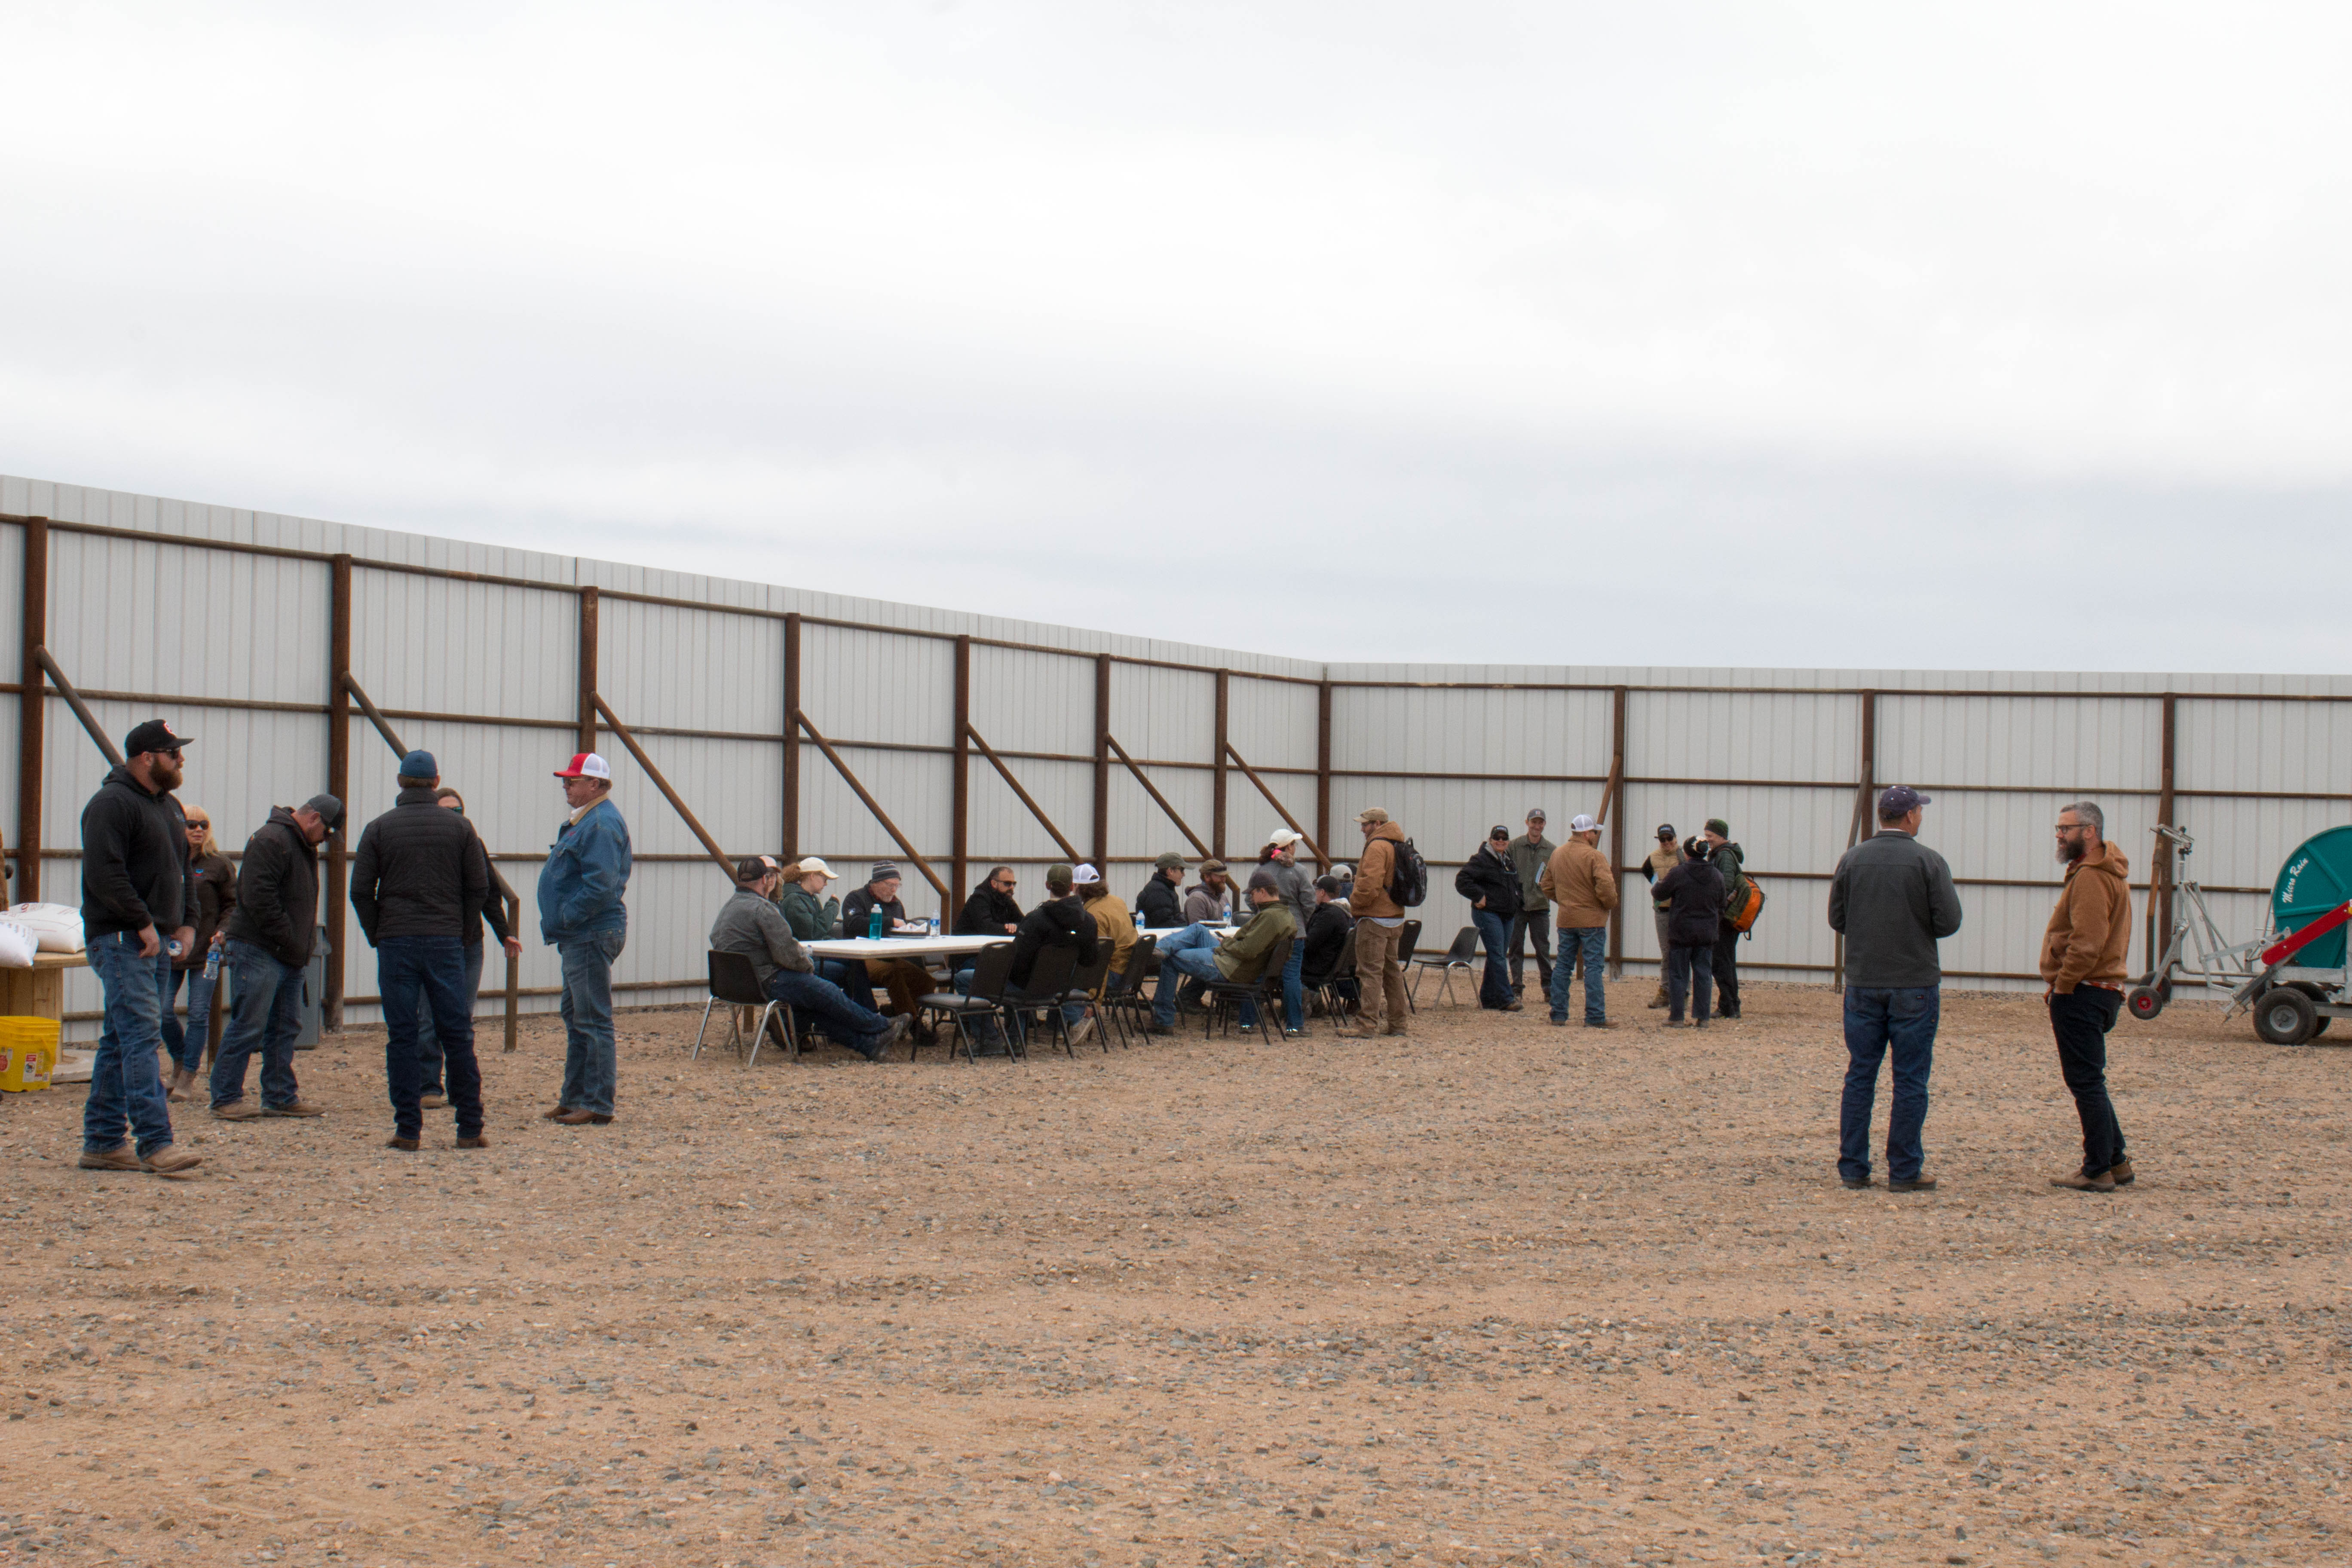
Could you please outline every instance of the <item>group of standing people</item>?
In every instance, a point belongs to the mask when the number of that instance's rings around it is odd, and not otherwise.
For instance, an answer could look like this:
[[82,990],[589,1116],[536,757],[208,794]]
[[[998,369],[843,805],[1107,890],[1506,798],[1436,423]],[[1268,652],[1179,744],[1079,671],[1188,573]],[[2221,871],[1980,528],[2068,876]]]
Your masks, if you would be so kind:
[[[189,738],[156,719],[139,724],[82,816],[82,915],[85,947],[106,1001],[84,1117],[82,1168],[178,1174],[202,1163],[174,1142],[169,1104],[193,1098],[203,1077],[212,1116],[224,1122],[324,1115],[302,1098],[292,1059],[300,1026],[303,977],[320,946],[320,847],[343,823],[344,804],[327,793],[269,812],[234,868],[217,847],[209,814],[185,809],[177,798]],[[487,1148],[473,1021],[488,932],[513,956],[521,946],[495,898],[488,854],[429,752],[412,751],[400,761],[394,808],[367,825],[352,862],[351,904],[377,955],[394,1150],[420,1150],[424,1110],[454,1106],[457,1148]],[[629,845],[604,758],[587,752],[559,771],[570,811],[539,879],[541,936],[562,957],[567,1048],[563,1086],[549,1119],[574,1125],[611,1121],[615,1078],[610,972],[625,939]],[[216,974],[228,978],[232,1000],[208,1076],[203,1072]],[[247,1068],[261,1058],[259,1104],[246,1100]],[[179,1024],[174,1003],[184,983],[189,991],[187,1025]],[[155,1057],[160,1047],[173,1063],[168,1086]]]

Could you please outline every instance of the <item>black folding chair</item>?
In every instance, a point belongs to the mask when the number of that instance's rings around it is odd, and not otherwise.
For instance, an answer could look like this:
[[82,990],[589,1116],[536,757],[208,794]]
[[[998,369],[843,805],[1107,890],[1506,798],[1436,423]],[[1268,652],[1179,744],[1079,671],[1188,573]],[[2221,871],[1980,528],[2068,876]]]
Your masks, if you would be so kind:
[[1132,1045],[1127,1015],[1133,1014],[1139,1027],[1150,1004],[1140,989],[1147,972],[1156,955],[1156,936],[1148,934],[1139,937],[1129,950],[1126,967],[1107,982],[1096,1012],[1101,1023],[1116,1024],[1123,1047]]
[[[1401,969],[1409,971],[1412,963],[1423,927],[1420,919],[1406,920],[1401,928],[1396,960]],[[1408,989],[1408,1012],[1418,1013],[1412,991]]]
[[[1049,1013],[1051,1026],[1066,1054],[1075,1060],[1075,1049],[1063,1012],[1062,998],[1071,988],[1079,964],[1076,949],[1065,946],[1045,946],[1039,951],[1026,983],[1021,988],[1021,995],[1008,1003],[1009,1011],[1024,1014],[1041,1008]],[[1014,1047],[1025,1058],[1025,1040]]]
[[1356,933],[1352,927],[1346,935],[1333,968],[1327,973],[1317,976],[1301,976],[1304,989],[1323,1001],[1327,1016],[1336,1021],[1345,1016],[1346,999],[1341,991],[1342,983],[1354,979],[1356,967]]
[[1481,939],[1475,926],[1465,926],[1461,930],[1445,953],[1439,957],[1419,957],[1411,961],[1412,980],[1408,989],[1409,999],[1416,998],[1418,983],[1424,973],[1434,969],[1443,974],[1440,999],[1451,1000],[1450,986],[1452,973],[1458,969],[1467,974],[1472,967],[1472,959],[1479,951]]
[[1100,1038],[1104,1052],[1108,1054],[1110,1041],[1094,994],[1105,984],[1115,951],[1109,942],[1098,941],[1097,959],[1076,969],[1059,999],[1062,1004],[1081,1005],[1086,1008]]
[[760,1007],[761,1011],[746,1065],[754,1063],[772,1016],[782,1013],[784,1035],[794,1059],[799,1054],[798,1035],[791,1007],[770,997],[760,984],[751,959],[745,954],[715,951],[708,952],[708,982],[709,994],[689,1059],[698,1060],[712,1007],[727,1004],[732,1042],[740,1056],[743,1053],[743,1037],[737,1016],[737,1007]]
[[[1001,1029],[1010,1023],[1003,998],[1012,962],[1013,945],[1009,941],[992,944],[978,951],[969,994],[947,992],[924,994],[918,1003],[927,1014],[951,1019],[955,1032],[953,1039],[948,1042],[950,1057],[957,1042],[961,1044],[968,1061],[977,1061],[966,1021],[992,1016],[998,1019]],[[910,1061],[919,1042],[909,1034]]]
[[1229,1021],[1237,1017],[1240,1005],[1244,999],[1255,1003],[1261,1037],[1271,1045],[1276,1037],[1268,1033],[1270,1017],[1282,1007],[1282,976],[1294,938],[1286,934],[1277,940],[1269,951],[1265,968],[1256,979],[1245,982],[1220,980],[1201,982],[1209,995],[1210,1003],[1204,1038],[1213,1032],[1221,1019]]

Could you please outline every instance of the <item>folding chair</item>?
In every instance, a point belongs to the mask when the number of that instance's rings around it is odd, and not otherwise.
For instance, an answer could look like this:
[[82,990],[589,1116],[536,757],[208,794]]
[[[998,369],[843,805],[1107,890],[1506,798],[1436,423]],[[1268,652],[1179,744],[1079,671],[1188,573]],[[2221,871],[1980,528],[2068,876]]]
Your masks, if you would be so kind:
[[[1067,1055],[1075,1060],[1075,1049],[1062,1009],[1062,998],[1071,989],[1078,966],[1077,950],[1064,946],[1045,946],[1039,951],[1026,983],[1021,988],[1021,995],[1008,1004],[1010,1012],[1024,1013],[1042,1008],[1049,1014],[1051,1026]],[[1024,1039],[1017,1048],[1024,1058],[1026,1053]]]
[[1211,1001],[1203,1038],[1208,1037],[1221,1018],[1238,1016],[1239,1005],[1244,1000],[1255,1001],[1261,1037],[1271,1045],[1276,1037],[1268,1032],[1270,1017],[1282,1007],[1282,975],[1294,938],[1286,935],[1277,940],[1269,951],[1265,968],[1255,981],[1202,981]]
[[1481,940],[1475,926],[1465,926],[1442,957],[1419,957],[1410,961],[1412,978],[1408,990],[1409,1002],[1416,995],[1418,984],[1423,973],[1433,969],[1441,972],[1443,978],[1439,999],[1451,1000],[1450,990],[1451,975],[1457,968],[1467,974],[1472,968],[1472,959],[1479,951]]
[[[997,1016],[1001,1027],[1009,1024],[1003,997],[1012,963],[1013,944],[1010,941],[992,944],[980,950],[972,970],[972,979],[969,995],[951,991],[925,994],[919,1001],[925,1012],[951,1019],[955,1033],[948,1047],[951,1057],[957,1041],[961,1043],[968,1061],[977,1061],[965,1021],[984,1016]],[[909,1034],[910,1061],[917,1047],[916,1037]]]
[[736,1008],[756,1006],[762,1009],[746,1065],[753,1064],[772,1015],[782,1012],[793,1058],[799,1057],[798,1037],[791,1008],[769,997],[759,983],[751,959],[744,954],[715,951],[707,952],[709,996],[689,1059],[698,1059],[710,1012],[715,1005],[727,1005],[732,1042],[740,1056],[743,1051],[743,1037],[737,1017]]
[[[1400,938],[1396,960],[1402,971],[1411,970],[1423,926],[1418,918],[1406,921],[1400,929]],[[1410,988],[1408,992],[1408,1012],[1418,1012]]]
[[1094,994],[1104,985],[1115,951],[1109,943],[1097,941],[1097,959],[1075,970],[1069,984],[1058,998],[1060,1004],[1085,1005],[1100,1037],[1104,1052],[1108,1054],[1110,1041]]
[[1127,1015],[1133,1014],[1139,1026],[1149,1004],[1140,988],[1156,953],[1157,936],[1148,934],[1139,937],[1130,949],[1126,968],[1106,984],[1097,1012],[1102,1020],[1117,1024],[1122,1047],[1132,1045]]
[[1346,936],[1333,969],[1329,973],[1318,976],[1302,976],[1303,990],[1323,1001],[1327,1016],[1336,1022],[1344,1017],[1346,1003],[1340,990],[1340,982],[1354,978],[1356,966],[1356,935],[1352,927]]

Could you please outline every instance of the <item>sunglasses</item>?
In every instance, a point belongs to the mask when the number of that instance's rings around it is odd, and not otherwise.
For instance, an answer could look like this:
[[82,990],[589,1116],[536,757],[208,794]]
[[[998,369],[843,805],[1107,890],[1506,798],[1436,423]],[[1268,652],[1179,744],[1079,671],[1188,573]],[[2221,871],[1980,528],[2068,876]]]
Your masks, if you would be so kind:
[[190,830],[198,830],[207,828],[211,826],[208,819],[189,818],[185,820],[185,826]]

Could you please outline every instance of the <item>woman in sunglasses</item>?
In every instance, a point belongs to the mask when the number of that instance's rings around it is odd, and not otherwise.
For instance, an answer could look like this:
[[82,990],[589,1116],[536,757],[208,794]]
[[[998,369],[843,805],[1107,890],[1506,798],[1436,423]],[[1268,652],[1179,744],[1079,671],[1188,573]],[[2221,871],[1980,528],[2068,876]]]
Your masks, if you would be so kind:
[[[174,1068],[167,1093],[173,1101],[186,1101],[202,1076],[209,1036],[215,981],[206,977],[205,967],[212,949],[221,942],[219,933],[236,901],[236,872],[216,844],[207,811],[192,805],[184,805],[192,876],[197,882],[200,915],[190,948],[173,960],[170,987],[164,997],[162,1035]],[[187,1023],[183,1026],[173,1007],[184,979],[187,987]]]

